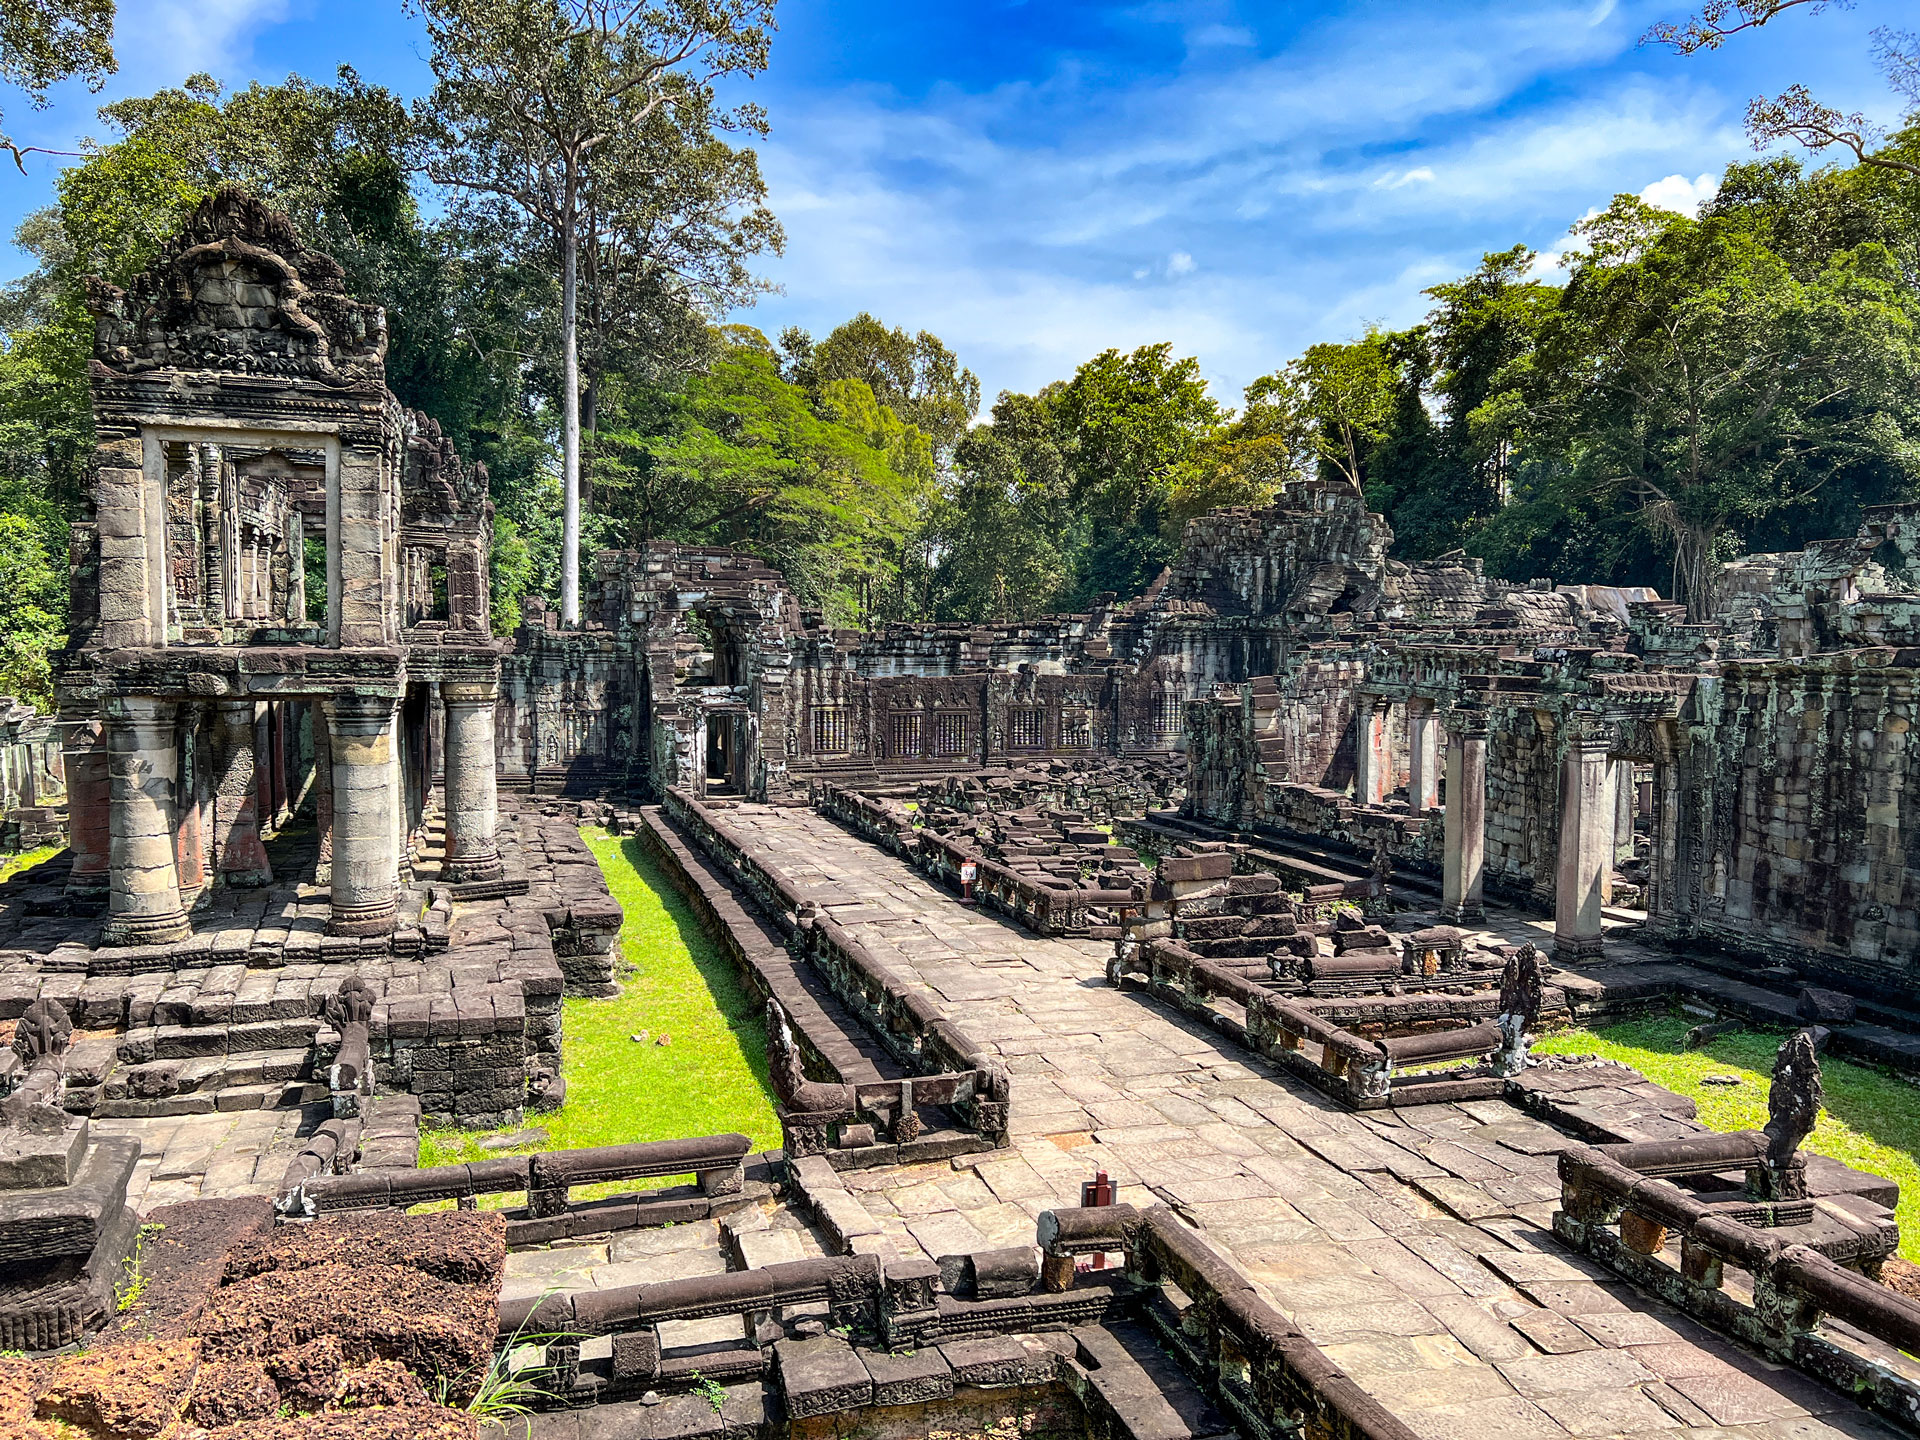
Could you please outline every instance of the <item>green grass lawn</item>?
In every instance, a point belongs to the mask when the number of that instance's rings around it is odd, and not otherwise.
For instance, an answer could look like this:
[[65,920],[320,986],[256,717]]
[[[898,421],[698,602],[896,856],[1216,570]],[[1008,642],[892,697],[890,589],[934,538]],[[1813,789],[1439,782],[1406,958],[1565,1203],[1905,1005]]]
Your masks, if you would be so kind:
[[[496,1155],[740,1132],[750,1137],[756,1150],[777,1147],[782,1139],[767,1076],[763,1014],[734,967],[640,843],[590,827],[582,832],[627,916],[620,937],[626,959],[618,997],[565,999],[563,1061],[568,1097],[559,1112],[527,1119],[548,1132],[544,1142],[507,1151],[483,1151],[478,1143],[488,1132],[448,1130],[423,1132],[420,1164],[426,1166],[491,1158]],[[629,1037],[644,1030],[650,1039],[638,1044]],[[595,1190],[582,1187],[576,1198],[591,1198]],[[670,1044],[652,1043],[664,1033]]]
[[[1627,1064],[1657,1083],[1695,1100],[1700,1122],[1719,1132],[1763,1128],[1767,1121],[1767,1096],[1775,1052],[1784,1034],[1746,1030],[1717,1040],[1698,1050],[1682,1051],[1685,1034],[1696,1021],[1678,1013],[1605,1025],[1597,1031],[1575,1029],[1544,1037],[1534,1048],[1543,1053],[1593,1054]],[[1805,1148],[1897,1181],[1902,1189],[1897,1214],[1902,1235],[1901,1256],[1920,1263],[1920,1106],[1920,1089],[1893,1075],[1841,1059],[1822,1056],[1825,1112]],[[1738,1075],[1738,1086],[1704,1085],[1707,1075]]]
[[65,847],[57,845],[52,845],[6,857],[0,859],[0,883],[57,855]]

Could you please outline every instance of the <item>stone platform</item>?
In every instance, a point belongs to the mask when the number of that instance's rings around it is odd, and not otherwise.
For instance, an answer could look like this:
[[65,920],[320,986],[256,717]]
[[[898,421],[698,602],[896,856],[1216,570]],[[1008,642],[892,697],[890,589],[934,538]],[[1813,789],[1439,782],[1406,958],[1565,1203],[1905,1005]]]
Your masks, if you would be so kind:
[[[1575,1138],[1502,1099],[1353,1114],[1191,1020],[1104,983],[1107,944],[1034,936],[958,903],[905,865],[808,810],[736,805],[726,812],[818,904],[1003,1058],[1015,1077],[1011,1145],[997,1154],[839,1177],[868,1220],[858,1245],[931,1258],[1021,1242],[1040,1211],[1080,1203],[1079,1185],[1101,1169],[1117,1182],[1121,1202],[1171,1204],[1359,1384],[1419,1434],[1433,1436],[1648,1435],[1682,1429],[1745,1440],[1893,1435],[1854,1403],[1794,1370],[1763,1361],[1565,1249],[1550,1231],[1559,1193],[1555,1159]],[[1684,1130],[1691,1115],[1641,1098],[1640,1114]],[[1534,939],[1530,923],[1500,916],[1488,936]]]

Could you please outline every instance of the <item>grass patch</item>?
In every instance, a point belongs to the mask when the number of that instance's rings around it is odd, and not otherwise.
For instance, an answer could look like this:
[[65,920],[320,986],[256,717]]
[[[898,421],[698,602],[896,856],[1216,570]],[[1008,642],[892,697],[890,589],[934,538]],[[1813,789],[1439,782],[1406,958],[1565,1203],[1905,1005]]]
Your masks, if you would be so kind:
[[[1696,1101],[1700,1122],[1719,1132],[1764,1128],[1768,1118],[1767,1099],[1774,1057],[1783,1034],[1749,1030],[1722,1037],[1695,1051],[1683,1051],[1684,1037],[1696,1020],[1677,1013],[1605,1025],[1597,1030],[1572,1029],[1543,1037],[1533,1048],[1544,1053],[1595,1055],[1627,1064],[1655,1082]],[[1845,1060],[1822,1056],[1825,1110],[1805,1149],[1899,1182],[1902,1191],[1897,1213],[1902,1237],[1900,1255],[1920,1263],[1920,1122],[1920,1090],[1895,1075]],[[1737,1075],[1738,1086],[1704,1085],[1707,1075]]]
[[0,859],[0,883],[59,854],[64,847],[60,845],[50,845],[31,851],[23,852]]
[[[637,839],[614,837],[592,826],[581,831],[626,915],[620,938],[625,958],[618,997],[564,999],[563,1069],[568,1097],[559,1112],[527,1120],[549,1132],[544,1142],[507,1151],[484,1151],[478,1142],[493,1132],[446,1130],[422,1132],[421,1166],[466,1162],[507,1154],[740,1132],[760,1150],[779,1146],[781,1137],[767,1074],[764,1015],[728,957],[707,935],[689,906]],[[602,1187],[581,1187],[575,1197],[592,1198]],[[638,1044],[629,1037],[644,1030],[650,1039]],[[663,1033],[671,1038],[665,1047],[652,1042]],[[637,1188],[617,1183],[609,1191]]]

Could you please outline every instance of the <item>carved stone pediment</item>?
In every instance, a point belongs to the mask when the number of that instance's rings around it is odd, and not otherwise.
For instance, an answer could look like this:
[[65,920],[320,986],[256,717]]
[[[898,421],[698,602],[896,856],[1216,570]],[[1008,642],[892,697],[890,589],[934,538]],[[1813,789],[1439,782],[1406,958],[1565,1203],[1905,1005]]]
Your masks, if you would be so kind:
[[201,203],[148,269],[123,289],[99,280],[88,281],[88,306],[95,319],[95,360],[122,375],[170,369],[309,378],[338,383],[383,380],[387,336],[384,310],[346,295],[341,267],[329,256],[307,249],[284,214],[237,190],[223,189]]

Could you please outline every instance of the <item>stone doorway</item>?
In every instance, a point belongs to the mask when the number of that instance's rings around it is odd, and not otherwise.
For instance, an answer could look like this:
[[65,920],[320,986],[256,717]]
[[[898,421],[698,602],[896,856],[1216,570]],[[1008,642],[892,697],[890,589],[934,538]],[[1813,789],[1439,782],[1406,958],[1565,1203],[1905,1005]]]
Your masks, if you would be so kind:
[[741,772],[744,749],[742,731],[744,716],[738,713],[727,712],[708,715],[707,719],[706,748],[706,794],[745,794],[744,776]]

